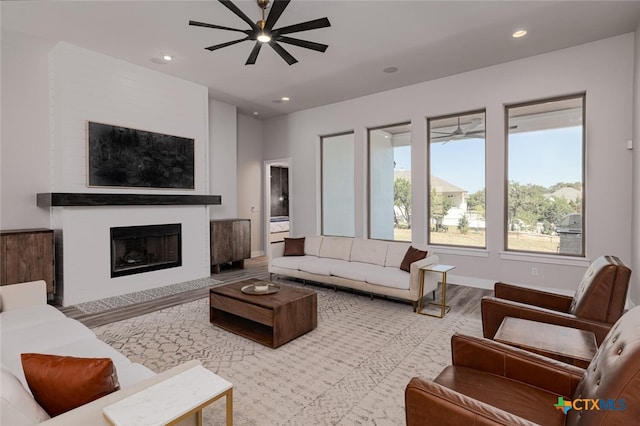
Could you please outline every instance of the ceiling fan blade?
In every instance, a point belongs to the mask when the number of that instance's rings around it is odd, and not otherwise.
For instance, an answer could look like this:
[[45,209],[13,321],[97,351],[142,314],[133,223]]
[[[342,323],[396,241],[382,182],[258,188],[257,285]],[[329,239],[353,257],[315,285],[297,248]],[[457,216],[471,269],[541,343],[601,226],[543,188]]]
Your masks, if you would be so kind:
[[204,48],[207,50],[211,51],[215,50],[229,46],[248,40],[249,40],[249,37],[246,37],[246,38],[235,40],[228,42],[211,46]]
[[252,50],[245,64],[246,65],[254,65],[255,63],[260,50],[263,43],[258,41],[257,41]]
[[273,27],[284,11],[290,2],[290,0],[275,0],[272,5],[269,13],[265,23],[265,30],[270,31]]
[[289,65],[293,65],[294,63],[298,62],[294,57],[275,41],[272,39],[269,43],[270,46],[286,61]]
[[331,26],[329,21],[327,17],[314,20],[292,25],[280,28],[273,31],[276,36],[282,34],[287,34],[295,32],[305,31],[310,30],[321,28],[329,27]]
[[218,29],[233,31],[240,32],[247,34],[250,32],[247,30],[241,30],[239,29],[222,26],[195,21],[190,20],[189,25],[202,27]]
[[276,41],[294,45],[305,48],[322,52],[325,52],[328,47],[328,45],[289,37],[285,36],[279,36]]
[[255,22],[254,22],[245,14],[233,3],[229,0],[219,0],[220,4],[221,3],[249,25],[255,31],[259,31],[259,28]]

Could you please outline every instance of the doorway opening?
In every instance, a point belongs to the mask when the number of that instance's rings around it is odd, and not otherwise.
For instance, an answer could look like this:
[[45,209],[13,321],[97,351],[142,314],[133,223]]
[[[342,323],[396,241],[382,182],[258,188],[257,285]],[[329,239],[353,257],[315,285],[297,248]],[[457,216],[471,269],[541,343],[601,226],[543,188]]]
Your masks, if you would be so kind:
[[279,159],[265,162],[266,185],[265,190],[265,220],[266,222],[265,227],[266,235],[265,240],[267,244],[266,252],[268,252],[270,244],[280,242],[290,236],[292,222],[290,214],[291,210],[291,200],[290,196],[291,192],[290,169],[290,159]]

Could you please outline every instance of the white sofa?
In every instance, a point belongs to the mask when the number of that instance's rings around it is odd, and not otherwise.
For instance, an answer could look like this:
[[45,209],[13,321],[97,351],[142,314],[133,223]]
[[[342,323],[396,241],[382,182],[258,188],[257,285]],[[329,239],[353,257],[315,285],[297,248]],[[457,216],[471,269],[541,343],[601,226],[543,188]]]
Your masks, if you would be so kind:
[[[200,364],[200,361],[191,361],[159,374],[157,374],[140,364],[134,363],[114,349],[97,338],[93,332],[78,321],[68,318],[57,309],[47,304],[46,284],[43,280],[0,287],[0,329],[2,382],[0,388],[2,398],[0,424],[15,426],[40,424],[49,426],[62,425],[109,425],[101,413],[104,407],[174,375]],[[36,403],[29,390],[22,368],[20,354],[28,352],[94,358],[92,357],[111,358],[115,366],[120,385],[120,390],[87,404],[52,418]],[[185,424],[195,424],[196,418],[185,419]]]
[[[411,243],[343,237],[315,236],[305,236],[304,256],[284,256],[284,242],[271,244],[269,267],[270,274],[276,274],[343,287],[350,288],[368,293],[387,296],[412,302],[415,310],[418,299],[437,289],[439,274],[425,273],[423,294],[419,295],[420,281],[420,269],[425,266],[437,264],[439,260],[437,255],[429,255],[425,258],[411,264],[409,273],[400,269],[400,265]],[[415,248],[428,251],[426,247],[414,244]]]

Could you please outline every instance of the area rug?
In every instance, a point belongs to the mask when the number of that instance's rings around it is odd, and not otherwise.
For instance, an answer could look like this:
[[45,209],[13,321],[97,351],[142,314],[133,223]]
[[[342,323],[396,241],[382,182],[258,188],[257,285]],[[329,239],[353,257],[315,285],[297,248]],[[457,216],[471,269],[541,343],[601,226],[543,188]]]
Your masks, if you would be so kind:
[[[413,312],[410,305],[323,288],[308,286],[318,292],[318,328],[276,349],[269,348],[209,324],[209,304],[206,298],[125,320],[94,328],[96,335],[131,359],[157,372],[162,371],[191,359],[198,359],[207,368],[234,384],[234,425],[401,425],[405,423],[404,388],[414,375],[433,379],[450,361],[450,337],[455,332],[481,336],[480,319],[452,312],[442,319],[419,315]],[[220,400],[204,410],[204,425],[224,425],[224,403]],[[296,286],[301,284],[281,281]]]

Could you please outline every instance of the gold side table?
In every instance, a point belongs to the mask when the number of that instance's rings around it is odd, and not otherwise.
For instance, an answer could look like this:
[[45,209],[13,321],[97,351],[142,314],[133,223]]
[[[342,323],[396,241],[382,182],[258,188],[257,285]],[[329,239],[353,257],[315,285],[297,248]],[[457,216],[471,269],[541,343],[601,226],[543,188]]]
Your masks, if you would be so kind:
[[[451,307],[446,305],[446,283],[447,273],[456,267],[451,265],[436,264],[423,267],[420,270],[420,286],[419,293],[420,297],[417,310],[418,314],[436,317],[442,319]],[[441,292],[441,299],[440,304],[431,302],[427,305],[435,306],[440,308],[440,314],[438,315],[426,312],[422,312],[423,308],[424,288],[425,273],[432,272],[440,273],[442,278],[441,281],[442,285]]]

